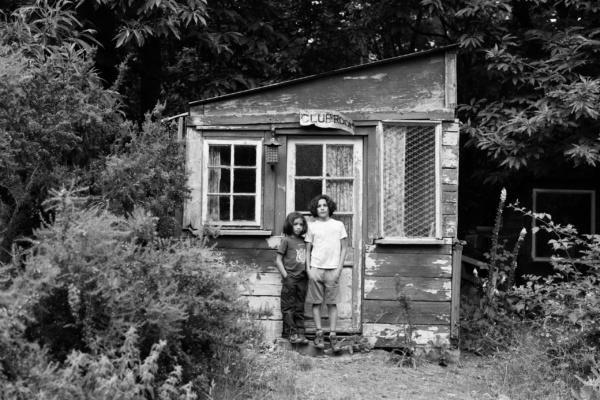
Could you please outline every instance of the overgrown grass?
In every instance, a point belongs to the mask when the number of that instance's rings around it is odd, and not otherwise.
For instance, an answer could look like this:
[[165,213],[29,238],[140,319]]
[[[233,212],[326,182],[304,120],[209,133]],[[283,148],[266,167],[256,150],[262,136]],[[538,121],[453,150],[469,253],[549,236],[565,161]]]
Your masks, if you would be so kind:
[[313,361],[309,358],[276,346],[264,346],[260,349],[249,349],[242,359],[230,358],[229,367],[221,373],[213,383],[212,388],[207,397],[214,400],[250,399],[257,400],[296,400],[302,398],[298,390],[297,377],[300,372],[309,370],[313,368]]
[[513,332],[509,347],[493,353],[493,373],[487,375],[489,380],[488,384],[497,393],[506,395],[513,400],[545,399],[549,400],[570,398],[571,391],[570,386],[571,380],[567,360],[550,352],[547,345],[535,332],[530,330],[531,326],[527,324],[518,324]]

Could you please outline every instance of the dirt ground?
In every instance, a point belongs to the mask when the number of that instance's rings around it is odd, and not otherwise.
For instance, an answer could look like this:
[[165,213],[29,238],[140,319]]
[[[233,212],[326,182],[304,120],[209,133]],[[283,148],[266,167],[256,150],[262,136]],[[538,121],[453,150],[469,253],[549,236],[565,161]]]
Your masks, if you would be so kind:
[[449,399],[494,399],[509,400],[489,378],[493,373],[493,364],[490,359],[463,352],[458,363],[441,366],[437,362],[419,361],[416,366],[399,366],[399,357],[384,350],[376,349],[369,353],[346,354],[334,357],[327,356],[315,357],[305,356],[283,349],[276,349],[261,355],[266,377],[271,372],[278,371],[278,376],[288,382],[272,382],[272,398],[317,400],[400,399],[422,400]]

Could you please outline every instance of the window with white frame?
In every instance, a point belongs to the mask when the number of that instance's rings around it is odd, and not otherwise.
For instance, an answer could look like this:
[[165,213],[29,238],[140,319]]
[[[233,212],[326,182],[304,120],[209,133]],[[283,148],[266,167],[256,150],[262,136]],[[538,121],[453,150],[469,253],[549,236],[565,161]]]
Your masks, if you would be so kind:
[[236,140],[207,139],[204,141],[203,162],[203,200],[202,209],[203,221],[215,223],[225,226],[259,226],[261,221],[262,195],[261,186],[262,168],[262,139]]
[[[547,189],[533,188],[533,205],[532,209],[534,213],[542,213],[547,214],[551,217],[546,216],[542,219],[547,221],[550,217],[555,224],[559,224],[565,226],[569,224],[574,226],[577,230],[579,234],[595,234],[595,190],[551,189]],[[553,254],[552,245],[548,242],[557,237],[543,229],[533,229],[532,242],[532,256],[535,261],[550,261]],[[541,228],[544,226],[543,222],[532,219],[532,228]]]
[[441,123],[398,123],[386,122],[382,124],[381,147],[382,151],[381,168],[382,185],[381,190],[381,219],[382,235],[384,239],[441,239],[440,196],[440,175],[439,170]]

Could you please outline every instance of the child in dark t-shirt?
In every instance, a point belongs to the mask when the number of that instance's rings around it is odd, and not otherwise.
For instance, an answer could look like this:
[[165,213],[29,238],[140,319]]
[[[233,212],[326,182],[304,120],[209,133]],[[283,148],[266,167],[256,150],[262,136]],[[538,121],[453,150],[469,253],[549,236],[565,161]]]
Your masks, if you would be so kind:
[[281,309],[283,316],[283,336],[289,338],[290,342],[307,344],[309,340],[305,338],[304,316],[304,307],[307,291],[308,278],[305,265],[306,257],[306,245],[302,236],[307,232],[307,223],[303,215],[297,212],[292,212],[286,218],[283,229],[284,236],[279,246],[275,263],[282,276]]

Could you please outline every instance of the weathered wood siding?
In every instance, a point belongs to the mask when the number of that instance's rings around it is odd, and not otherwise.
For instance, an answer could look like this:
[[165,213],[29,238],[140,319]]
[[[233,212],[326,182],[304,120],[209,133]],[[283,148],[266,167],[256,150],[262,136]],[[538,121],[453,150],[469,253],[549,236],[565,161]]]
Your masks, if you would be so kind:
[[[368,247],[365,257],[365,270],[363,324],[363,334],[368,337],[372,344],[379,347],[400,346],[406,344],[404,336],[411,323],[414,330],[412,340],[419,344],[425,344],[431,340],[449,340],[451,308],[452,245],[435,246],[374,245]],[[397,299],[398,290],[410,297],[411,308],[408,316]]]
[[[456,285],[457,263],[453,262],[453,248],[452,244],[436,245],[411,245],[403,244],[389,245],[373,244],[367,247],[365,255],[365,274],[363,298],[363,335],[369,338],[372,344],[379,347],[393,347],[405,345],[409,339],[405,337],[411,323],[413,330],[412,342],[420,344],[448,342],[451,337],[457,336],[457,329],[453,329],[452,324],[459,321],[452,315],[458,313],[458,295],[459,289]],[[458,167],[458,123],[445,121],[442,125],[441,178],[442,189],[441,193],[442,235],[448,244],[456,236],[457,219]],[[397,300],[398,291],[408,295],[411,300],[410,318]],[[370,222],[368,233],[371,243],[380,235],[379,226]],[[371,189],[368,209],[376,211],[378,202],[377,191]],[[378,182],[378,170],[370,171],[373,181]],[[371,157],[378,157],[379,151],[371,149]]]
[[224,96],[218,101],[200,101],[192,104],[188,125],[209,125],[296,122],[298,111],[305,109],[333,109],[344,114],[354,120],[417,119],[450,119],[454,118],[455,88],[449,93],[447,87],[452,85],[447,78],[454,76],[454,71],[448,72],[447,63],[455,59],[454,55],[438,51],[410,57],[394,62],[384,61],[364,65],[359,68],[342,69],[331,74],[325,74],[239,93],[231,96]]
[[[229,265],[241,265],[251,270],[245,273],[245,281],[240,289],[242,294],[248,302],[250,310],[255,314],[257,319],[264,328],[268,341],[281,336],[283,326],[280,305],[280,295],[282,286],[281,275],[274,264],[277,252],[276,251],[280,238],[272,237],[265,239],[247,239],[231,236],[227,237],[219,237],[211,241],[210,246],[214,245],[216,255]],[[341,302],[338,306],[338,331],[352,331],[352,310],[351,306],[352,288],[352,268],[344,268],[340,280]],[[307,332],[315,332],[311,305],[306,304],[305,311]],[[326,305],[322,305],[321,311],[323,328],[327,332],[329,325],[327,309]]]
[[[459,131],[453,115],[456,104],[456,51],[450,48],[361,66],[192,103],[186,136],[187,154],[186,166],[191,194],[184,211],[184,227],[199,228],[201,223],[202,189],[202,148],[204,138],[238,138],[251,137],[269,140],[273,131],[282,145],[279,149],[279,165],[263,169],[263,215],[260,230],[269,236],[220,236],[213,240],[217,254],[227,263],[241,263],[250,269],[242,292],[270,339],[280,337],[282,329],[280,306],[281,277],[274,264],[279,238],[286,214],[286,187],[287,143],[295,135],[332,137],[346,135],[346,131],[299,126],[298,112],[307,109],[335,110],[354,120],[356,124],[355,136],[364,137],[363,189],[362,206],[362,242],[355,247],[361,250],[360,259],[350,263],[360,267],[360,275],[350,266],[343,271],[341,281],[342,303],[349,306],[339,306],[338,332],[353,332],[358,328],[352,325],[352,316],[361,311],[359,329],[376,347],[403,346],[408,340],[421,344],[444,342],[457,335],[459,266],[456,257],[456,247],[451,244],[457,233],[458,166]],[[383,121],[442,121],[440,153],[436,153],[440,182],[441,240],[434,244],[382,244],[381,225],[380,173],[382,150],[380,143]],[[410,317],[402,310],[397,298],[396,278],[399,290],[411,297]],[[311,308],[306,307],[308,331],[314,330]],[[326,306],[322,309],[323,327],[328,327]],[[358,310],[352,310],[350,304],[359,304]],[[412,328],[412,338],[405,337]]]
[[443,217],[442,227],[443,237],[451,238],[455,238],[457,233],[458,212],[457,208],[458,194],[458,176],[459,130],[458,123],[454,122],[444,122],[442,125],[442,160],[441,164],[442,170],[442,219]]

